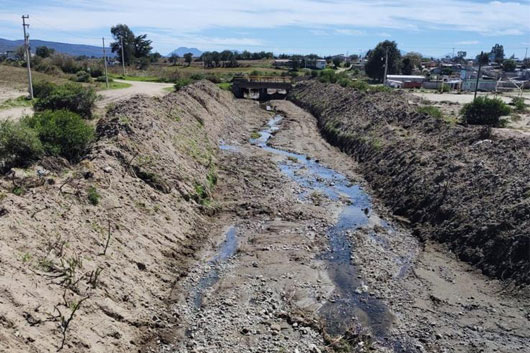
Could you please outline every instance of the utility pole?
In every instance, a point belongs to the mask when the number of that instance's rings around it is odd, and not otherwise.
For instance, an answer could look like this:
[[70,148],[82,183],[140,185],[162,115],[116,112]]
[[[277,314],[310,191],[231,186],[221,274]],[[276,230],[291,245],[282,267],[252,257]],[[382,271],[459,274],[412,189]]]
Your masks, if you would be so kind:
[[26,64],[28,72],[28,91],[30,99],[34,99],[33,89],[32,82],[31,65],[30,61],[31,59],[29,41],[29,34],[26,33],[26,27],[30,28],[29,27],[29,24],[26,24],[25,19],[29,19],[29,15],[24,15],[22,16],[24,35],[24,42],[26,57]]
[[482,60],[484,54],[482,50],[481,53],[479,57],[479,66],[477,76],[476,85],[474,95],[474,100],[476,99],[477,95],[477,91],[478,91],[480,75],[481,74]]
[[104,66],[106,82],[106,87],[108,90],[109,86],[108,78],[107,65],[107,59],[106,55],[105,42],[104,37],[102,37],[103,50]]
[[383,85],[386,85],[387,80],[388,66],[388,52],[389,48],[387,47],[385,51],[385,65],[384,76]]
[[122,64],[123,72],[123,76],[127,75],[126,74],[125,70],[124,57],[124,51],[123,40],[123,36],[121,36],[120,40],[121,44]]

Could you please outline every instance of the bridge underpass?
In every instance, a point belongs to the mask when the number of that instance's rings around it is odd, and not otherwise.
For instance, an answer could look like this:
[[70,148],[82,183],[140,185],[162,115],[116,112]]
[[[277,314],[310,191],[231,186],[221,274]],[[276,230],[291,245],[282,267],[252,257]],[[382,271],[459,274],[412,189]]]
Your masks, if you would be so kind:
[[292,84],[290,78],[282,77],[252,76],[245,78],[234,78],[232,82],[232,93],[238,98],[246,98],[259,100],[280,99],[284,99],[292,87]]

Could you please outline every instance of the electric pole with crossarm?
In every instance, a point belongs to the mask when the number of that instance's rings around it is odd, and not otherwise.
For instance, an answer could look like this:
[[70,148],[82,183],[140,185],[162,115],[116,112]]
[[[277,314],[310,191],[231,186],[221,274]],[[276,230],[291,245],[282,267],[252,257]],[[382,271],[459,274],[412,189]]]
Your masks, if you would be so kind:
[[24,15],[22,16],[24,35],[24,42],[26,58],[26,64],[28,72],[28,90],[30,99],[34,98],[32,82],[31,65],[30,61],[31,61],[30,47],[29,42],[29,35],[26,31],[26,27],[30,28],[29,27],[29,24],[26,24],[25,19],[29,19],[29,15]]

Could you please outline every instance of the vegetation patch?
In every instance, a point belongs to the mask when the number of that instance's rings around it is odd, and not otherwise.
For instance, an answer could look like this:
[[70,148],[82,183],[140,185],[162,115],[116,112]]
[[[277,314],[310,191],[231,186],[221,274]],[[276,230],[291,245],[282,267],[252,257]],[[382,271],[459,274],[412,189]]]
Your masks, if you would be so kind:
[[64,85],[44,88],[46,94],[44,96],[44,92],[39,92],[39,98],[34,106],[36,111],[53,110],[61,110],[65,109],[78,114],[84,118],[92,118],[92,110],[94,107],[97,96],[93,88],[84,87],[78,84],[70,83]]
[[87,196],[89,203],[95,206],[98,205],[101,197],[101,195],[100,195],[95,187],[91,186],[89,188],[87,192]]
[[9,99],[0,104],[0,110],[7,109],[9,109],[19,107],[31,107],[33,103],[33,101],[29,99],[25,96],[20,96],[20,97],[13,99]]
[[501,126],[501,122],[500,117],[508,115],[511,113],[510,107],[504,103],[500,98],[477,97],[473,102],[464,105],[461,111],[463,118],[463,122],[474,125],[487,125],[495,127]]
[[415,110],[419,113],[426,114],[430,115],[430,116],[440,120],[444,118],[444,116],[442,112],[439,108],[432,106],[422,106],[420,107],[419,107]]

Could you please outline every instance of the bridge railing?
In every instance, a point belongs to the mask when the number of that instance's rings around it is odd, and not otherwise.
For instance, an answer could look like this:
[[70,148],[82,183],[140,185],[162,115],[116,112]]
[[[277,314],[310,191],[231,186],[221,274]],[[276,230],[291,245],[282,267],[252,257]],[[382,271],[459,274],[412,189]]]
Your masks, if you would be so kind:
[[253,76],[243,77],[234,77],[234,81],[238,81],[238,80],[242,81],[251,82],[260,82],[281,83],[291,83],[291,79],[290,77],[278,76],[261,76],[251,75]]

